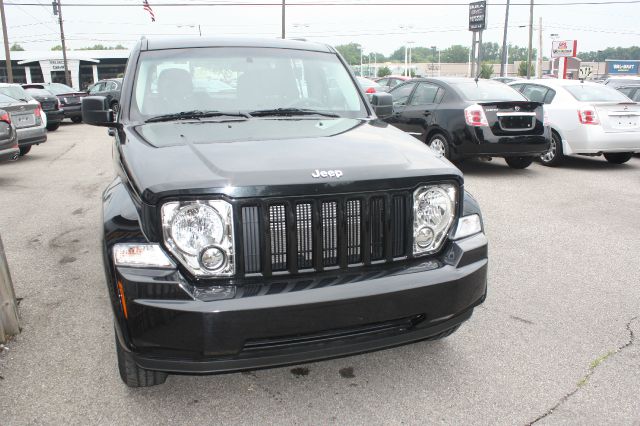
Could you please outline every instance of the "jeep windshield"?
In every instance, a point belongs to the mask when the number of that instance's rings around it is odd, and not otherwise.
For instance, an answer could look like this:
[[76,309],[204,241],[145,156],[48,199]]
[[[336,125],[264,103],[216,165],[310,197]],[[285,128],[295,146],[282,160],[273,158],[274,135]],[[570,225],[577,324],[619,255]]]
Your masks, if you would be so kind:
[[[330,117],[363,118],[368,117],[368,112],[355,84],[347,70],[335,53],[273,48],[222,48],[172,49],[142,52],[138,64],[130,117],[137,121],[156,121],[156,117],[175,117],[179,119],[181,113],[196,111],[213,111],[231,114],[283,119],[292,118],[326,118]],[[212,114],[213,119],[218,120],[224,114]]]

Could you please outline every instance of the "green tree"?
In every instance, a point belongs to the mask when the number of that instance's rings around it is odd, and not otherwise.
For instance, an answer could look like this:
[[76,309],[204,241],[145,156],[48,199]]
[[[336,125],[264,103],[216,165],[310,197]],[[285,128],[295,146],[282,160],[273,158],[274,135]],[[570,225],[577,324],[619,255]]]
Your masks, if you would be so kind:
[[469,52],[469,48],[465,46],[461,45],[453,45],[441,51],[441,62],[446,63],[464,63],[468,62]]
[[62,47],[61,45],[57,45],[55,46],[54,46],[49,50],[54,51],[62,51]]
[[391,71],[389,67],[385,66],[382,67],[377,70],[377,76],[380,77],[384,77],[390,75],[391,75]]
[[[527,61],[521,61],[518,68],[518,76],[526,76],[527,74]],[[530,75],[533,76],[535,75],[535,68],[533,62],[530,67]]]
[[482,64],[481,65],[480,74],[480,78],[486,79],[490,79],[493,73],[493,65],[488,63],[484,63]]
[[23,51],[25,50],[21,45],[17,43],[13,43],[13,44],[10,48],[11,51]]
[[361,51],[361,46],[354,42],[342,45],[335,46],[336,50],[344,57],[348,64],[353,65],[360,63]]

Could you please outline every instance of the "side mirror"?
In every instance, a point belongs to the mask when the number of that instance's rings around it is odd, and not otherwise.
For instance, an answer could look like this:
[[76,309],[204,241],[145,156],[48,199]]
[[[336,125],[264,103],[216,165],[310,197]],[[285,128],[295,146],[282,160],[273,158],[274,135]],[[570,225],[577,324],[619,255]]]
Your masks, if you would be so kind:
[[84,122],[91,125],[107,127],[115,127],[116,125],[114,118],[114,112],[109,107],[106,97],[100,96],[88,96],[82,98],[82,118]]
[[391,94],[382,92],[373,93],[370,101],[378,118],[385,119],[393,114],[393,98]]

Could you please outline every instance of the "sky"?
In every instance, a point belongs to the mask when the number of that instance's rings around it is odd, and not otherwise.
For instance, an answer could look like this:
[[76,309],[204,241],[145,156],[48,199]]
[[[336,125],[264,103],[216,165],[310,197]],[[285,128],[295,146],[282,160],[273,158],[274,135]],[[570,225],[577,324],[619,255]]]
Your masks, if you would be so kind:
[[[243,36],[279,37],[281,30],[281,6],[231,5],[227,3],[282,3],[278,0],[148,0],[155,13],[156,21],[152,23],[149,14],[142,8],[142,0],[62,0],[65,33],[69,50],[97,44],[131,46],[142,36],[198,36],[198,24],[203,36]],[[375,51],[387,54],[410,41],[415,46],[435,46],[445,48],[453,44],[471,45],[471,34],[468,30],[468,4],[462,0],[287,0],[286,17],[287,37],[301,37],[334,45],[356,42],[362,45],[365,53]],[[608,47],[640,45],[640,1],[622,0],[628,4],[588,5],[561,5],[576,0],[536,0],[534,10],[534,47],[538,42],[538,18],[543,17],[543,51],[550,51],[551,35],[557,34],[560,39],[578,39],[578,51],[600,50]],[[28,50],[48,50],[60,42],[57,18],[52,15],[51,0],[5,0],[7,26],[10,43],[17,42]],[[521,46],[527,46],[529,14],[528,0],[511,0],[508,43]],[[488,0],[488,28],[482,40],[501,43],[506,0]],[[106,7],[73,5],[95,3],[114,5]],[[183,4],[178,7],[161,6],[170,2]],[[393,4],[389,6],[371,5],[376,2]],[[302,3],[322,3],[326,5],[299,5]],[[606,2],[610,0],[588,0],[592,2]],[[358,3],[353,6],[335,3]]]

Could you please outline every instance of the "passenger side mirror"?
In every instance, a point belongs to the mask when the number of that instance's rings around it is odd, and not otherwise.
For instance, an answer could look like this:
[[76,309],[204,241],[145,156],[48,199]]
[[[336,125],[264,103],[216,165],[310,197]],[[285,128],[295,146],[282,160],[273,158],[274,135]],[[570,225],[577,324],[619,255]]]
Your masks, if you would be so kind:
[[114,119],[115,115],[113,111],[109,107],[107,97],[99,96],[88,96],[82,98],[82,118],[84,122],[91,125],[109,127],[117,127]]
[[382,92],[372,94],[370,101],[377,116],[382,119],[389,117],[393,114],[393,98],[391,94]]

